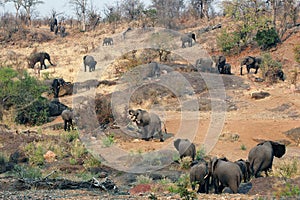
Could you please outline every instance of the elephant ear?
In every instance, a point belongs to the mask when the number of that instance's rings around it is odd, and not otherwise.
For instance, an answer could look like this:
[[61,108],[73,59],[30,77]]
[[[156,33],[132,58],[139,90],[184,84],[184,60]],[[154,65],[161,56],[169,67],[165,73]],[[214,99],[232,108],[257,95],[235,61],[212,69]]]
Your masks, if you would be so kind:
[[270,141],[271,145],[272,143],[273,152],[275,157],[280,158],[285,154],[286,150],[286,148],[284,144],[281,144],[277,142]]
[[219,160],[217,157],[214,157],[212,160],[212,166],[211,167],[212,173],[214,173],[216,166]]
[[174,141],[174,145],[177,150],[178,152],[179,150],[179,145],[181,141],[181,139],[177,139]]

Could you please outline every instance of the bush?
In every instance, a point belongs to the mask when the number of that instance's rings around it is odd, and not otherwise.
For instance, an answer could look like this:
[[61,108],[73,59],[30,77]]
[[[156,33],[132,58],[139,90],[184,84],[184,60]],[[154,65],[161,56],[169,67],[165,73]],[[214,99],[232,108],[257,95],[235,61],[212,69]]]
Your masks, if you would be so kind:
[[205,158],[206,154],[206,152],[204,146],[203,146],[198,150],[197,151],[196,156],[196,160],[203,160]]
[[104,136],[102,140],[102,143],[104,147],[110,147],[113,143],[114,145],[114,134],[109,134],[108,136]]
[[275,46],[280,42],[280,39],[276,30],[273,26],[272,28],[268,28],[260,30],[259,29],[254,39],[263,50],[265,50]]
[[238,44],[240,40],[239,34],[238,34],[235,32],[230,33],[225,30],[223,32],[217,36],[217,45],[222,51],[223,52],[227,54],[233,53],[234,48],[238,47]]
[[169,191],[173,193],[178,193],[182,199],[186,199],[187,200],[192,199],[196,199],[196,193],[192,191],[190,191],[186,188],[188,187],[190,182],[189,179],[189,175],[185,174],[182,174],[176,183],[176,185],[174,188],[173,186],[169,187]]
[[262,55],[262,59],[263,61],[261,66],[260,67],[263,74],[264,76],[265,72],[266,72],[270,69],[274,70],[279,69],[283,68],[282,67],[282,64],[279,62],[275,60],[273,60],[273,59],[269,53],[266,53]]
[[32,179],[40,179],[42,176],[41,170],[37,167],[28,167],[19,165],[15,165],[13,170],[13,174],[14,173],[16,177],[23,179],[27,179],[25,178]]
[[25,71],[20,71],[18,72],[10,68],[4,67],[0,69],[0,88],[1,86],[0,95],[0,100],[4,101],[4,108],[7,109],[14,108],[16,111],[16,115],[14,120],[18,123],[22,124],[31,125],[39,125],[48,121],[48,100],[44,98],[41,98],[41,94],[46,91],[47,91],[47,87],[42,84],[36,78],[32,77]]
[[147,176],[142,175],[140,175],[136,177],[137,181],[136,181],[138,185],[141,184],[147,184],[152,183],[153,179],[152,181],[152,177],[151,179],[150,177],[146,175]]
[[29,157],[29,161],[31,165],[43,165],[45,161],[44,156],[44,155],[46,152],[46,150],[40,145],[36,145],[36,144],[32,142],[25,146],[25,151],[27,156]]

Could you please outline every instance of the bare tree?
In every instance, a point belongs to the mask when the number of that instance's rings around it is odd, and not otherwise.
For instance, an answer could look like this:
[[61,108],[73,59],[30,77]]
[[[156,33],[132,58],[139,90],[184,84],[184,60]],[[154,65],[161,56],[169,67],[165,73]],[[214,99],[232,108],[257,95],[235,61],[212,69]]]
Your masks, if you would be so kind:
[[159,24],[160,23],[165,27],[170,28],[174,28],[175,24],[175,20],[179,18],[185,6],[184,5],[184,0],[152,0],[152,7],[157,10],[157,16],[159,20]]
[[86,31],[86,16],[87,12],[88,0],[70,0],[69,3],[73,6],[77,16],[78,16],[81,21],[81,29],[82,31]]
[[196,15],[197,17],[204,18],[204,17],[209,18],[209,10],[213,9],[212,8],[211,4],[212,4],[214,0],[190,0],[190,2],[192,9]]
[[31,18],[32,12],[34,8],[36,5],[44,3],[44,1],[40,0],[21,0],[21,6],[25,9],[26,15],[26,23],[27,21],[28,25],[31,25]]
[[124,0],[121,7],[122,7],[123,10],[126,18],[127,16],[129,19],[130,20],[136,20],[142,13],[145,7],[143,2],[140,1],[142,0]]

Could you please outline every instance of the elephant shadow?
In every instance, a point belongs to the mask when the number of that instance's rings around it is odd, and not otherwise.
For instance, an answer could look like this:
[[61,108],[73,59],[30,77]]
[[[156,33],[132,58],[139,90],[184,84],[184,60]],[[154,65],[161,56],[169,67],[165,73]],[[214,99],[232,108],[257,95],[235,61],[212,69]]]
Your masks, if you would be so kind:
[[[250,182],[246,182],[248,183],[241,183],[238,189],[238,193],[241,194],[247,194],[252,188],[252,183]],[[223,193],[228,193],[232,194],[232,190],[228,187],[225,187],[223,191]]]

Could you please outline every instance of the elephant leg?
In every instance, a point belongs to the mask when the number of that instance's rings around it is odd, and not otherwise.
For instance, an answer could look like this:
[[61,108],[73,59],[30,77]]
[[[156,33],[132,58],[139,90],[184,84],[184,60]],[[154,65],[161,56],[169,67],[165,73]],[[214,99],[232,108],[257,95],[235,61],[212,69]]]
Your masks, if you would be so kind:
[[64,131],[68,130],[67,129],[67,120],[64,120]]
[[216,178],[214,178],[213,182],[214,184],[215,194],[219,194],[219,180]]
[[256,67],[255,73],[256,75],[258,71],[258,67]]
[[242,74],[243,68],[244,67],[240,67],[240,75],[244,75]]
[[249,75],[250,71],[250,66],[247,66],[247,72]]
[[91,72],[91,66],[89,66],[89,72]]
[[160,142],[164,142],[162,131],[163,130],[159,130]]
[[185,48],[186,47],[184,42],[182,42],[182,48]]
[[84,63],[84,72],[86,72],[86,65]]
[[219,188],[218,186],[218,192],[221,193],[222,193],[222,192],[225,187],[223,184],[220,184]]

